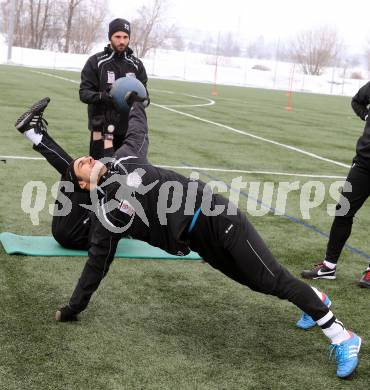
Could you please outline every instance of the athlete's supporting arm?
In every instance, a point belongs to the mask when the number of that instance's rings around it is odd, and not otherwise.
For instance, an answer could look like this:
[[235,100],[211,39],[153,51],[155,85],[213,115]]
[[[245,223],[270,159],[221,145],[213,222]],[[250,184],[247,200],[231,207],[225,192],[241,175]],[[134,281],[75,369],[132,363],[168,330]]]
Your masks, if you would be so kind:
[[81,275],[70,299],[69,304],[56,312],[55,317],[56,321],[73,321],[77,319],[77,314],[81,312],[87,307],[92,295],[99,287],[100,283],[107,273],[114,258],[120,235],[116,235],[108,231],[96,220],[94,225],[89,252],[89,257],[85,265]]

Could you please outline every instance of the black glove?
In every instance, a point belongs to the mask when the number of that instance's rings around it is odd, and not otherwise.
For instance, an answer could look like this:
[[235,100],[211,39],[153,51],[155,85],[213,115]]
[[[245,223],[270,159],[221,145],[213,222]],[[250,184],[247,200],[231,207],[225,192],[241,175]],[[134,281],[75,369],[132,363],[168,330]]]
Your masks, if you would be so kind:
[[61,322],[69,322],[78,321],[77,315],[78,314],[71,310],[71,308],[67,305],[58,310],[55,314],[55,320]]
[[114,106],[114,102],[108,91],[104,91],[100,92],[100,101],[105,104],[106,104],[107,107],[112,107]]
[[150,99],[148,95],[147,97],[143,102],[143,104],[145,108],[149,106],[150,104]]

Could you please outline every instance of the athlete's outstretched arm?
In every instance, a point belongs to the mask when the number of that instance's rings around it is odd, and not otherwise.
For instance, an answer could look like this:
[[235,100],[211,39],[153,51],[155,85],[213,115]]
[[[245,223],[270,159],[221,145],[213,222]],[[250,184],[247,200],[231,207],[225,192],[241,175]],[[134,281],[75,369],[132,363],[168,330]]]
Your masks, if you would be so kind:
[[130,110],[129,117],[129,121],[128,128],[125,139],[123,144],[116,152],[115,156],[117,160],[129,156],[134,156],[140,158],[146,159],[147,157],[149,143],[147,118],[144,105],[140,102],[134,102]]

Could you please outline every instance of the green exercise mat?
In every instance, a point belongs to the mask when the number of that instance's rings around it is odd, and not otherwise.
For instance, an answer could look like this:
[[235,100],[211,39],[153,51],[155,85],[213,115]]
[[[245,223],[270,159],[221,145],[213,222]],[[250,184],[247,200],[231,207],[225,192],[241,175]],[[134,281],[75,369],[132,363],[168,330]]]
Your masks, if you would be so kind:
[[[7,254],[17,254],[35,256],[59,256],[63,257],[72,256],[87,256],[87,251],[65,249],[57,243],[53,237],[49,236],[22,236],[7,232],[0,233],[0,240]],[[131,239],[121,239],[118,245],[115,257],[120,258],[151,259],[167,259],[190,260],[199,260],[201,259],[195,251],[186,256],[178,256],[172,255],[156,247],[154,247],[143,241]]]

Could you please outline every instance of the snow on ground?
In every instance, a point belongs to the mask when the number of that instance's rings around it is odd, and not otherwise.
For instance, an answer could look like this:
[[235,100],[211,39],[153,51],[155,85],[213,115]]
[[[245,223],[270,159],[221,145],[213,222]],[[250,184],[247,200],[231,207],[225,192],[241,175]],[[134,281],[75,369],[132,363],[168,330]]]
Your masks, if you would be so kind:
[[[298,91],[327,94],[353,96],[362,85],[367,82],[368,72],[363,69],[347,69],[346,73],[347,77],[343,78],[343,68],[327,68],[322,76],[309,76],[302,73],[298,66],[290,63],[277,61],[246,58],[234,58],[218,57],[216,70],[216,56],[187,52],[182,52],[170,50],[154,50],[143,61],[149,77],[156,77],[166,79],[212,83],[232,85],[262,88]],[[11,63],[22,66],[80,71],[89,56],[85,55],[73,54],[13,47]],[[7,64],[7,47],[3,39],[0,35],[0,63]],[[347,78],[354,71],[360,73],[364,79],[358,80]],[[267,70],[253,69],[257,67],[263,67]]]

